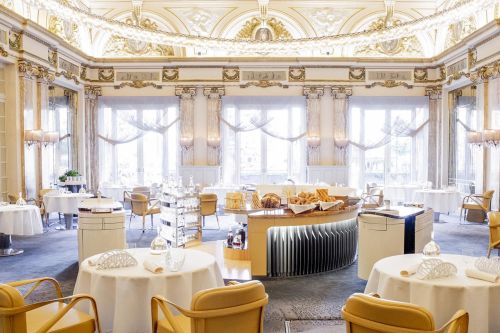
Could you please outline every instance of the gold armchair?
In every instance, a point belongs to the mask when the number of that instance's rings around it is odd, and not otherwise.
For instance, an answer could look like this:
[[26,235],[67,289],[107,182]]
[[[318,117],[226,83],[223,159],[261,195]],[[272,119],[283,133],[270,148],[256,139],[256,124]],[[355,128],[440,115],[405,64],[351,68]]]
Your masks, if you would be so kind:
[[126,191],[127,198],[131,204],[131,210],[130,223],[132,219],[133,215],[142,216],[143,232],[145,232],[145,222],[146,216],[151,215],[151,226],[153,229],[153,214],[160,214],[160,200],[150,200],[145,194],[139,193],[134,193],[134,192],[127,194]]
[[342,315],[346,323],[347,332],[352,333],[439,333],[467,333],[469,320],[468,313],[462,310],[457,311],[449,321],[440,328],[436,329],[432,314],[424,308],[413,304],[381,299],[374,295],[355,293],[348,298],[345,305],[342,308]]
[[[243,283],[231,283],[227,286],[199,291],[193,297],[191,304],[191,309],[185,309],[167,300],[161,296],[154,296],[151,301],[153,333],[186,333],[190,332],[217,333],[231,333],[236,331],[240,333],[252,333],[263,332],[264,307],[268,302],[268,296],[265,292],[264,287],[260,281],[250,281]],[[181,313],[176,316],[170,311],[169,304]],[[158,308],[162,311],[166,319],[158,320]]]
[[[59,283],[53,278],[44,277],[35,279],[20,281],[4,284],[0,284],[0,331],[6,333],[44,333],[48,332],[61,333],[88,333],[101,332],[96,303],[92,297],[84,294],[80,294],[67,297],[63,297]],[[56,292],[57,298],[31,304],[25,304],[25,298],[29,296],[39,285],[46,281],[52,283]],[[94,313],[94,317],[80,311],[74,309],[75,304],[88,299]],[[16,288],[18,287],[33,284],[33,285],[23,296]],[[67,305],[64,301],[70,301]]]
[[[43,196],[47,193],[53,190],[51,189],[43,189],[39,191],[38,196],[35,200],[35,198],[29,198],[25,200],[28,204],[33,204],[37,206],[40,210],[40,211],[42,218],[42,222],[45,221],[45,225],[48,227],[49,222],[48,219],[48,215],[46,211],[45,206],[43,202]],[[17,200],[19,199],[19,195],[15,194],[8,194],[8,199],[10,204],[16,204]],[[60,217],[59,215],[59,219],[61,219]]]
[[500,212],[489,212],[488,214],[489,226],[489,236],[488,259],[490,256],[491,250],[497,248],[495,249],[500,249]]
[[461,207],[460,218],[461,221],[463,213],[465,209],[464,219],[470,222],[482,222],[486,219],[487,214],[491,209],[491,202],[494,194],[494,190],[485,191],[482,195],[478,194],[471,194],[464,197],[463,202]]
[[362,202],[362,208],[377,208],[382,206],[383,204],[384,198],[383,189],[377,188],[372,188],[369,192],[362,194],[361,198]]
[[217,213],[217,195],[212,193],[202,193],[204,194],[200,194],[200,215],[202,216],[203,222],[203,226],[205,226],[205,217],[208,216],[215,215],[217,221],[218,227],[220,230],[220,225]]

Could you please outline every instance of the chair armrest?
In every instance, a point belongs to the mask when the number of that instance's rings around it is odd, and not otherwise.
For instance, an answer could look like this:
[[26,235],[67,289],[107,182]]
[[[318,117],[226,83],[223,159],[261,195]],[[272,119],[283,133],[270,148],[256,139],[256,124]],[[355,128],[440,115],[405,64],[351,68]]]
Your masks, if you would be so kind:
[[163,296],[157,295],[151,298],[152,323],[152,333],[156,332],[157,325],[158,319],[158,308],[160,308],[163,314],[176,333],[183,333],[182,329],[176,320],[174,315],[166,305],[169,304],[173,306],[182,313],[181,309],[186,311],[188,311],[182,308],[167,300]]
[[228,281],[227,286],[237,285],[241,283],[237,281]]
[[19,281],[17,281],[8,283],[6,284],[13,287],[17,287],[26,285],[35,283],[34,284],[23,297],[24,298],[28,297],[42,282],[47,281],[51,283],[54,287],[58,298],[62,298],[63,296],[59,282],[56,279],[48,277],[41,277],[43,278],[38,278]]
[[457,332],[463,333],[467,333],[468,331],[469,317],[468,313],[464,310],[458,310],[448,322],[444,324],[441,328],[434,331],[437,333],[459,333]]
[[126,200],[130,201],[132,200],[131,195],[132,194],[128,191],[124,191],[123,193],[124,201],[128,201]]
[[150,199],[149,201],[150,205],[154,200],[154,204],[152,204],[152,205],[147,208],[150,209],[154,208],[160,204],[160,200],[158,199]]

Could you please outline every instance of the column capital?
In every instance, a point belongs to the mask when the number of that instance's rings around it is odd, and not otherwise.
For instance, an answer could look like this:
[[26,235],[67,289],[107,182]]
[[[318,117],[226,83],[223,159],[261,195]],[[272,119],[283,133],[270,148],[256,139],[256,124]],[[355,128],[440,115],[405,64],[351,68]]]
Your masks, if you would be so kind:
[[102,89],[100,86],[92,85],[86,85],[84,88],[85,98],[88,99],[96,99],[97,97],[102,95]]
[[184,87],[176,86],[175,89],[175,95],[180,97],[182,99],[189,99],[194,97],[195,95],[196,97],[197,90],[196,92],[196,87]]
[[331,89],[331,93],[334,99],[342,99],[347,98],[350,96],[352,96],[352,87],[348,86],[333,86]]
[[206,96],[210,99],[218,99],[225,95],[225,88],[223,87],[206,87],[203,89],[203,93],[205,97]]
[[425,91],[425,95],[429,97],[429,99],[435,100],[442,99],[442,87],[441,85],[437,85],[435,86],[430,86],[426,87]]
[[306,96],[307,99],[317,99],[322,96],[324,95],[324,89],[323,87],[307,86],[303,88],[303,95]]

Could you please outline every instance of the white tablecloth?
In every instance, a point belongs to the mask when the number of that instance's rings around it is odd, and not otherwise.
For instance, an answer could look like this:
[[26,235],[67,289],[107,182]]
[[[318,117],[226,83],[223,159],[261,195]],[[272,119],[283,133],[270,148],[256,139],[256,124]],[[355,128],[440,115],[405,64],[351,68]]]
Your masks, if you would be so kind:
[[448,321],[457,310],[464,309],[470,314],[469,333],[500,333],[500,283],[492,283],[466,277],[464,272],[466,268],[473,268],[476,258],[457,255],[442,255],[441,259],[455,264],[458,269],[458,274],[454,276],[432,280],[420,280],[415,277],[400,277],[400,271],[420,262],[422,257],[421,253],[384,258],[375,264],[370,275],[365,291],[367,293],[376,292],[383,298],[420,305],[430,311],[433,315],[438,328]]
[[132,188],[124,186],[110,186],[108,187],[101,187],[100,189],[102,196],[103,196],[114,199],[114,201],[123,202],[124,200],[124,192],[126,191],[130,191],[133,189]]
[[421,190],[415,191],[415,201],[418,202],[423,203],[425,208],[432,208],[434,212],[445,213],[455,213],[460,205],[461,196],[459,191],[453,190],[434,190]]
[[225,186],[221,185],[223,186],[211,186],[203,188],[202,193],[213,193],[217,195],[218,205],[225,205],[225,201],[226,195],[229,192],[235,192],[242,191],[240,186],[234,185],[229,185]]
[[[212,255],[204,252],[188,249],[184,250],[186,255],[184,264],[179,272],[170,272],[165,269],[162,274],[154,274],[144,268],[143,263],[145,259],[152,259],[165,266],[163,255],[151,255],[148,249],[131,249],[130,251],[138,261],[138,266],[105,270],[99,270],[88,265],[88,259],[82,262],[76,283],[74,293],[90,293],[96,300],[103,330],[107,332],[126,333],[146,333],[151,332],[151,309],[150,305],[151,297],[157,294],[164,295],[167,299],[189,309],[193,293],[201,290],[223,286],[223,281],[219,267]],[[90,258],[97,259],[99,255]]]
[[44,195],[43,199],[45,207],[47,213],[55,212],[59,212],[65,214],[78,214],[78,206],[80,202],[84,200],[93,196],[92,194],[88,193],[63,193],[63,194],[55,192]]
[[384,188],[384,199],[390,200],[392,204],[396,204],[399,202],[413,202],[415,199],[415,191],[422,189],[422,185],[385,185]]
[[0,206],[0,233],[11,235],[20,235],[25,236],[39,234],[43,233],[43,227],[39,207],[32,205],[19,206],[15,205],[8,205],[6,206]]

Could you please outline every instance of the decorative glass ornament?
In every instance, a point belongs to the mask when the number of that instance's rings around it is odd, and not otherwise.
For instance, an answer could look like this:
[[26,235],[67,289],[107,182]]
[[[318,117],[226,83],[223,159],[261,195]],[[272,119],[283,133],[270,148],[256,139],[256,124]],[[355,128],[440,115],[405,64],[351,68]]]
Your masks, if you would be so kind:
[[150,253],[154,255],[162,254],[168,251],[168,243],[166,239],[161,236],[161,227],[157,227],[157,235],[152,241],[150,247]]
[[183,249],[181,248],[171,248],[168,252],[165,259],[166,259],[166,266],[169,271],[175,272],[179,271],[182,267],[184,263],[185,259],[185,254]]
[[416,275],[417,279],[427,280],[450,276],[456,274],[457,270],[456,266],[451,263],[442,261],[441,259],[434,258],[430,259],[424,260],[417,270]]
[[430,242],[425,245],[423,249],[423,253],[424,259],[427,258],[434,258],[440,256],[440,246],[433,240],[430,241]]
[[122,250],[113,250],[102,254],[99,258],[97,262],[97,269],[100,270],[107,269],[128,267],[135,266],[138,264],[136,259],[132,255],[126,251]]
[[24,200],[22,196],[22,192],[19,192],[19,196],[16,202],[16,205],[21,206],[23,206],[27,204],[25,200]]
[[82,186],[79,190],[79,193],[84,194],[86,193],[86,189]]

